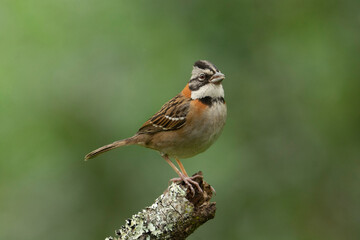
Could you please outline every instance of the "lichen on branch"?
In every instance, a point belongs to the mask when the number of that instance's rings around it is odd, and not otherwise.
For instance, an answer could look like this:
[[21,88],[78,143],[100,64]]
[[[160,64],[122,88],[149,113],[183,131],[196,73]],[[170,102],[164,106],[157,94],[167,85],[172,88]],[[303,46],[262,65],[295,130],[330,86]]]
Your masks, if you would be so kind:
[[144,209],[127,220],[125,224],[120,229],[115,231],[116,237],[109,237],[105,240],[130,240],[134,239],[138,240],[169,239],[179,240],[184,239],[196,230],[200,225],[215,217],[216,203],[210,201],[212,194],[212,190],[210,185],[203,181],[202,174],[200,171],[195,179],[203,190],[202,194],[197,188],[194,197],[187,185],[180,183],[172,183],[161,196],[159,196],[151,206]]

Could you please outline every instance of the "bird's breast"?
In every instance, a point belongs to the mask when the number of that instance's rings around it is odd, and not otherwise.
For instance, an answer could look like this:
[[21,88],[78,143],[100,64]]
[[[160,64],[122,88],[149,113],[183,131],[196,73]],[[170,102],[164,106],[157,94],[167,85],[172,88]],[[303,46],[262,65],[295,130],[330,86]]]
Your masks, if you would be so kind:
[[185,125],[180,129],[173,131],[166,131],[160,132],[154,135],[150,144],[145,146],[167,154],[172,157],[176,157],[182,159],[191,157],[203,152],[211,146],[220,135],[226,121],[227,109],[224,101],[214,101],[210,106],[198,100],[191,100],[190,105],[189,113],[187,116]]
[[[205,144],[210,143],[210,145],[215,141],[220,134],[225,124],[227,115],[227,111],[226,104],[222,101],[213,101],[212,104],[199,111],[199,114],[195,116],[192,120],[194,122],[192,128],[192,132],[188,134],[193,138],[196,139],[200,138]],[[198,101],[200,100],[195,100]]]
[[210,147],[216,140],[220,135],[225,124],[227,115],[227,108],[225,103],[221,101],[212,102],[211,106],[206,106],[206,104],[202,103],[198,100],[194,100],[191,104],[191,108],[193,108],[193,112],[190,108],[190,113],[187,119],[187,126],[183,129],[182,138],[183,143],[178,146],[182,146],[179,152],[177,150],[177,154],[179,158],[186,158],[191,157],[200,153],[204,151]]

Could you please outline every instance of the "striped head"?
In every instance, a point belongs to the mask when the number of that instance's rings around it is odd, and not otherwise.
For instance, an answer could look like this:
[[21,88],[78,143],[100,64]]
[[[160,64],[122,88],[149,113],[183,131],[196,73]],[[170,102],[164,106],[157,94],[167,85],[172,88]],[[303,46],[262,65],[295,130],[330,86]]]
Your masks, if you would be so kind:
[[199,99],[207,97],[214,98],[224,98],[224,91],[221,82],[225,79],[225,75],[220,72],[216,66],[208,61],[204,60],[200,60],[194,63],[191,77],[189,83],[189,87],[191,91],[191,99]]

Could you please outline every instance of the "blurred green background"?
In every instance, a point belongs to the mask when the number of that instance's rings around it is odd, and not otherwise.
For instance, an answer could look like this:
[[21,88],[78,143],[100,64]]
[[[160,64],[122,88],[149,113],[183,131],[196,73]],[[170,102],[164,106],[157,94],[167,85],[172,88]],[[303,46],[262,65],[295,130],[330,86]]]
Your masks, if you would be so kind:
[[164,103],[178,93],[188,81],[193,63],[199,59],[211,60],[227,76],[224,85],[228,107],[228,120],[222,136],[207,152],[183,161],[190,174],[202,169],[206,179],[216,190],[217,213],[215,219],[202,226],[188,239],[360,239],[360,94],[360,1],[311,0],[267,1],[254,0],[230,1],[145,1],[15,0],[3,0],[0,4],[0,226],[0,239],[103,239],[124,223],[125,219],[150,204],[167,186],[168,180],[176,175],[157,152],[134,146],[115,150],[89,162],[83,162],[83,156],[93,149],[116,140],[131,136]]

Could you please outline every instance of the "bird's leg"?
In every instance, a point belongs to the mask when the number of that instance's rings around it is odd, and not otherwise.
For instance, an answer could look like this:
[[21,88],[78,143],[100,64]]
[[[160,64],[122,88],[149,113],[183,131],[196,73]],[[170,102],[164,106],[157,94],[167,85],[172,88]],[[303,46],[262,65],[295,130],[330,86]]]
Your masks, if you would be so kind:
[[179,159],[177,158],[175,158],[177,163],[179,166],[183,174],[186,178],[186,180],[193,184],[197,187],[200,192],[204,192],[203,191],[199,185],[195,180],[194,182],[194,178],[200,177],[203,178],[203,176],[199,175],[194,175],[196,176],[189,177],[183,165]]
[[166,161],[174,170],[180,177],[184,175],[180,172],[180,171],[172,162],[169,158],[167,154],[163,154],[161,155]]
[[179,159],[175,158],[181,170],[184,175],[192,180],[196,178],[203,178],[203,177],[202,175],[198,175],[198,174],[194,176],[190,177],[188,175],[183,165]]
[[187,177],[188,177],[188,175],[183,165],[179,159],[177,158],[175,158],[177,163],[179,166],[183,174]]
[[195,195],[195,191],[191,184],[191,183],[195,185],[199,190],[201,193],[202,191],[202,190],[199,185],[199,184],[183,174],[176,166],[172,163],[167,154],[162,154],[162,156],[166,161],[174,170],[179,176],[179,178],[174,178],[169,181],[176,182],[184,181],[185,184],[189,186],[190,189],[193,194],[193,196]]
[[[197,175],[190,177],[188,175],[183,165],[179,159],[177,158],[175,158],[178,165],[179,165],[180,169],[185,176],[187,177],[191,180],[190,182],[195,178],[199,177],[203,178],[203,176],[201,175]],[[195,184],[198,188],[202,193],[202,191],[199,185],[199,188],[197,182],[194,182],[196,183],[192,183]],[[215,189],[211,186],[210,185],[211,190],[215,193],[216,196],[216,192]]]

